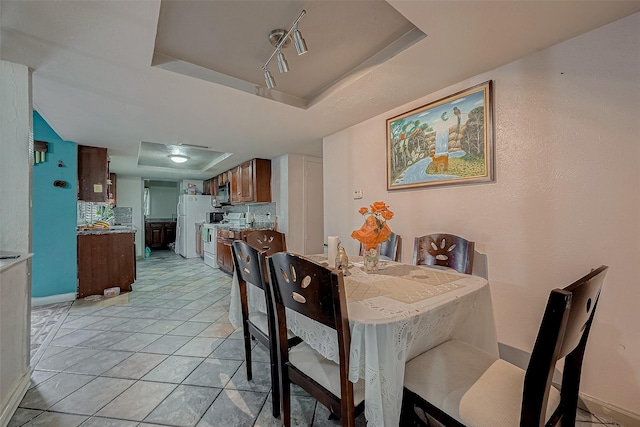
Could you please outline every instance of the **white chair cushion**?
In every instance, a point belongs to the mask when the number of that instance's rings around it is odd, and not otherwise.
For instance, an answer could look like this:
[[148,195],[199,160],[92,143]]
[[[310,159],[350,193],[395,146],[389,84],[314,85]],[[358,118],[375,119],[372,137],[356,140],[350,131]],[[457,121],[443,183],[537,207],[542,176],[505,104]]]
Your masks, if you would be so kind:
[[464,394],[482,375],[492,364],[497,358],[468,344],[453,340],[444,343],[418,356],[407,363],[405,369],[404,386],[454,418],[460,421],[459,406],[460,400]]
[[[497,360],[489,368],[469,389],[461,399],[459,411],[462,422],[468,426],[515,426],[520,425],[520,421],[525,371],[503,360]],[[546,410],[545,421],[549,419],[560,402],[560,394],[556,388],[551,387]]]
[[[314,350],[307,344],[303,342],[289,350],[289,360],[291,364],[321,385],[339,398],[341,397],[339,365],[323,356]],[[356,406],[364,400],[364,381],[360,380],[353,385],[354,403]]]

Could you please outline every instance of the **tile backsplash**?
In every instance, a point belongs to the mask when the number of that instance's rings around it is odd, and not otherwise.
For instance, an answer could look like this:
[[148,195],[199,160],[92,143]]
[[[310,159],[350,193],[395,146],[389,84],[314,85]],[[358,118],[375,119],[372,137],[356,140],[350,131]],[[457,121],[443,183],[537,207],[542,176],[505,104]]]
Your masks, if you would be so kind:
[[276,218],[276,205],[275,201],[270,203],[260,203],[243,205],[233,206],[223,206],[222,209],[226,212],[241,213],[248,213],[252,214],[254,224],[259,224],[262,226],[272,226]]
[[105,203],[77,201],[77,225],[80,226],[92,224],[99,220],[105,221],[114,226],[115,214],[112,206]]

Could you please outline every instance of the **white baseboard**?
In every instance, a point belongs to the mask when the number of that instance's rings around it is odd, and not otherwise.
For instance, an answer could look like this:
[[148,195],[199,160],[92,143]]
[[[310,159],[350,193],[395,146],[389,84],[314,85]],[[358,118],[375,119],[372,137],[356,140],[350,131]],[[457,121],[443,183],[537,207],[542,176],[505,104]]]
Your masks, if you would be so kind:
[[[640,414],[635,414],[623,409],[602,401],[590,396],[580,393],[579,398],[578,407],[595,415],[603,421],[611,421],[616,423],[623,427],[640,427]],[[499,343],[499,352],[501,358],[525,370],[529,362],[530,354],[526,352],[503,343]],[[556,370],[553,379],[554,383],[559,390],[560,387],[561,373]]]
[[640,427],[640,414],[635,414],[623,409],[602,401],[590,396],[580,393],[579,398],[578,407],[587,411],[595,415],[604,422],[614,422],[623,427]]
[[2,408],[2,412],[0,416],[0,426],[6,427],[11,419],[19,404],[22,400],[26,393],[30,382],[31,373],[31,369],[28,369],[26,373],[21,377],[19,382],[16,387],[8,401],[6,406]]
[[43,305],[59,303],[63,302],[74,301],[76,298],[76,292],[70,293],[54,295],[45,297],[33,298],[31,300],[31,306],[39,306]]

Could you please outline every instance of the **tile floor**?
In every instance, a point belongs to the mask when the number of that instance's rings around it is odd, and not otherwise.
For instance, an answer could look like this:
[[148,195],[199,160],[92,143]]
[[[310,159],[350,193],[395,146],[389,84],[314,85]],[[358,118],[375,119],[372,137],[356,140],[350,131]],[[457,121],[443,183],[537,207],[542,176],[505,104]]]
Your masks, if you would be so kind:
[[[267,352],[259,345],[253,347],[253,380],[247,382],[241,334],[228,323],[230,277],[205,265],[199,258],[186,260],[170,252],[158,252],[137,263],[137,279],[130,293],[98,301],[77,300],[72,304],[59,304],[34,308],[32,324],[32,364],[33,370],[30,388],[9,423],[9,427],[26,426],[94,427],[213,426],[279,426],[280,422],[271,416],[270,380]],[[295,389],[292,404],[292,424],[298,426],[334,426],[340,423],[328,419],[328,410],[300,389]],[[581,410],[577,425],[582,427],[605,425],[594,416]],[[367,425],[361,415],[356,424]]]

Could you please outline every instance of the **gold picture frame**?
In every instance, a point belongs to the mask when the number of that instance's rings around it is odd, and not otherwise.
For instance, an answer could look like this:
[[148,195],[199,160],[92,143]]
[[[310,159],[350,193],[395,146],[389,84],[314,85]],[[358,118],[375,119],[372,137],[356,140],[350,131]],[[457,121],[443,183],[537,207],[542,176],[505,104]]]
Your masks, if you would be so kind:
[[493,126],[493,81],[488,81],[394,117],[387,120],[387,190],[396,190],[423,187],[488,182],[494,181],[494,150],[495,146]]

